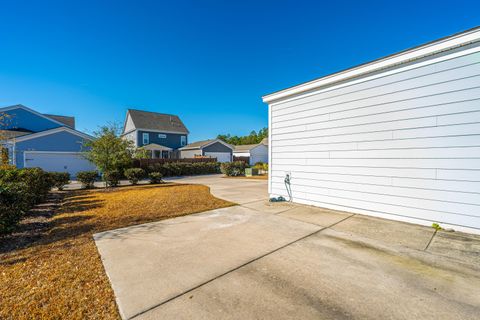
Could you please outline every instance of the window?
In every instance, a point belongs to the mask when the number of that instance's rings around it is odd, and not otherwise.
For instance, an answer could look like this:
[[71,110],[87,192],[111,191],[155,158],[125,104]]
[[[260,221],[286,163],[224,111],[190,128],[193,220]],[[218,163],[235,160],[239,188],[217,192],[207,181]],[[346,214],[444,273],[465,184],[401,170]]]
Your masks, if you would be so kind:
[[165,134],[158,134],[158,138],[162,139],[166,139],[167,137],[167,135]]
[[143,133],[142,136],[143,141],[143,145],[145,145],[149,144],[149,133]]
[[187,137],[185,136],[181,136],[181,146],[185,146],[187,143]]

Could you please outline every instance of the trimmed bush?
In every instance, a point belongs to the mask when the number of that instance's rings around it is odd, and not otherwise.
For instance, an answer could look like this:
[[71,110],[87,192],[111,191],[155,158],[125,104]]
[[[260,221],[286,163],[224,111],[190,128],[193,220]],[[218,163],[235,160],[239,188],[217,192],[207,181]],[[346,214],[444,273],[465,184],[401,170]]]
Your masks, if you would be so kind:
[[125,177],[134,185],[136,185],[137,184],[139,180],[143,179],[145,176],[145,172],[143,169],[139,168],[129,168],[131,169],[126,169],[124,172]]
[[150,172],[148,176],[149,176],[150,182],[152,184],[156,184],[163,183],[163,179],[162,181],[163,175],[159,172]]
[[15,169],[0,170],[0,184],[6,186],[12,183],[24,183],[24,198],[28,199],[30,207],[44,200],[49,191],[53,186],[53,180],[48,173],[39,168],[27,168],[19,169],[13,168]]
[[99,175],[97,171],[81,171],[77,173],[77,180],[81,182],[84,188],[88,189],[94,187],[94,182],[98,180]]
[[53,180],[53,186],[57,188],[59,189],[57,190],[63,190],[63,187],[70,182],[70,174],[67,172],[50,172],[51,179]]
[[5,234],[13,231],[15,227],[18,223],[28,208],[21,194],[24,188],[18,183],[13,183],[8,186],[4,185],[0,185],[0,234]]
[[192,175],[209,174],[220,173],[220,163],[216,162],[197,162],[193,163],[183,162],[174,162],[170,163],[160,164],[155,164],[148,167],[148,172],[158,172],[165,176],[177,176]]
[[233,161],[235,162],[230,162],[222,163],[221,166],[221,172],[227,176],[240,176],[245,174],[245,168],[249,166],[245,162],[241,161]]
[[108,187],[117,187],[119,184],[121,177],[122,179],[122,174],[117,170],[110,170],[112,171],[104,172],[103,175],[103,179]]
[[45,200],[48,193],[53,186],[53,180],[50,174],[38,168],[27,168],[23,169],[7,168],[0,171],[0,233],[6,233],[12,231],[18,222],[25,213],[35,205]]

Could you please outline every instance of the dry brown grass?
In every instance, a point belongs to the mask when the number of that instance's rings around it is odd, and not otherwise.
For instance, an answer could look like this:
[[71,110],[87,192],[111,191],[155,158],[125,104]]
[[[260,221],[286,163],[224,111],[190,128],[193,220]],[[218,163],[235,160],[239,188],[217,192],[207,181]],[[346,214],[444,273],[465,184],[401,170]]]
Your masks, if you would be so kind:
[[68,195],[60,213],[54,216],[50,222],[51,226],[39,240],[33,243],[27,248],[20,249],[0,255],[0,319],[119,319],[111,288],[92,237],[93,233],[111,229],[209,210],[232,205],[231,203],[213,197],[207,187],[199,185],[172,185],[141,186],[121,188],[110,191],[95,190],[87,191],[75,191]]

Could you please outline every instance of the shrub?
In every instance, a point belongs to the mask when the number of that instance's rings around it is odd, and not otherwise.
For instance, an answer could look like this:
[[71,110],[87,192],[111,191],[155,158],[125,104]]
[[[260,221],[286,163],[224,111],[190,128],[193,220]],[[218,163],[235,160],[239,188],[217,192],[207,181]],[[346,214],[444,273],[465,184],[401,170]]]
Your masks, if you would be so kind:
[[77,173],[77,179],[82,183],[83,187],[89,189],[89,188],[93,188],[94,184],[94,182],[98,179],[99,175],[97,171],[81,171]]
[[184,163],[180,163],[172,162],[170,163],[165,163],[164,166],[166,173],[167,176],[178,176],[182,175],[182,167],[184,167]]
[[245,173],[245,169],[247,166],[246,162],[240,161],[233,161],[235,162],[230,162],[222,163],[221,166],[221,172],[227,176],[237,176],[244,175]]
[[24,192],[23,196],[25,201],[29,200],[29,205],[32,206],[44,200],[49,191],[53,186],[53,180],[48,173],[39,168],[28,168],[18,169],[14,168],[12,169],[0,170],[0,184],[7,186],[12,183],[24,183]]
[[104,172],[103,175],[103,179],[106,183],[106,185],[110,187],[114,187],[118,186],[121,178],[122,178],[122,174],[117,170],[110,170],[112,171]]
[[258,162],[256,164],[255,162],[254,168],[258,169],[259,170],[268,171],[268,163]]
[[23,189],[21,185],[17,183],[13,183],[9,185],[0,185],[0,234],[5,234],[11,232],[15,227],[18,223],[28,207],[24,201],[22,195]]
[[12,231],[25,212],[26,212],[34,206],[45,199],[48,193],[53,186],[53,180],[50,174],[38,168],[27,168],[23,169],[7,168],[0,171],[0,233],[4,233]]
[[159,172],[150,172],[148,176],[149,176],[151,185],[152,184],[156,184],[164,182],[163,181],[162,179],[163,175]]
[[199,174],[207,174],[220,173],[220,163],[216,162],[196,162],[192,163],[184,162],[174,162],[170,163],[161,164],[157,163],[149,166],[147,170],[149,172],[158,172],[165,176],[177,176]]
[[57,188],[59,189],[57,190],[63,190],[64,185],[68,184],[70,180],[70,174],[67,172],[51,172],[50,174],[51,178],[53,181],[53,186]]
[[125,177],[133,184],[135,185],[137,184],[139,180],[143,179],[145,176],[145,172],[143,169],[139,168],[129,168],[131,169],[126,169],[124,172]]

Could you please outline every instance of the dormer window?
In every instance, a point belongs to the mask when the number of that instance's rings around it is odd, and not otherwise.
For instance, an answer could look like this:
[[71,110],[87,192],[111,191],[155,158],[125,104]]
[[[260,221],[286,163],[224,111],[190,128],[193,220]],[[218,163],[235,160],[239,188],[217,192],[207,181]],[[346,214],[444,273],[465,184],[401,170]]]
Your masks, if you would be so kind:
[[143,145],[145,145],[149,144],[149,133],[143,133],[142,135]]

